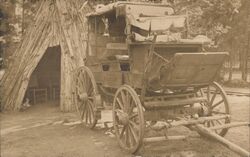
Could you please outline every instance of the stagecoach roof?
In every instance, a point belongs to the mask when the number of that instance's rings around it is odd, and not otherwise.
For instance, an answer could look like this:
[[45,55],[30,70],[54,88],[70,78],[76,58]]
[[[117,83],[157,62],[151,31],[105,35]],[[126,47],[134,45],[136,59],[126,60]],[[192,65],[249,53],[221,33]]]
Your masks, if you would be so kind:
[[135,33],[135,37],[137,41],[143,41],[150,31],[158,34],[162,33],[166,35],[158,35],[157,40],[165,42],[167,41],[178,40],[178,41],[183,40],[182,43],[199,44],[209,43],[211,41],[208,39],[201,38],[194,40],[186,40],[181,38],[180,32],[185,32],[187,28],[187,15],[174,15],[174,9],[169,5],[158,4],[152,3],[127,2],[116,2],[106,5],[101,5],[96,7],[96,11],[91,13],[87,14],[87,17],[97,17],[101,16],[108,17],[111,15],[111,18],[116,17],[122,16],[126,16],[128,23],[133,27],[132,29]]
[[96,8],[96,11],[86,16],[90,17],[101,16],[105,16],[107,17],[111,15],[111,17],[115,16],[117,17],[121,16],[125,16],[128,20],[127,22],[131,25],[145,31],[151,30],[152,31],[160,31],[167,30],[171,27],[180,28],[184,28],[185,26],[186,16],[178,16],[174,15],[173,16],[174,12],[173,8],[168,5],[157,4],[153,3],[141,3],[121,2],[115,2],[117,3],[112,3],[108,5],[102,5]]
[[150,10],[151,12],[155,12],[156,14],[167,10],[158,9],[157,7],[164,7],[173,13],[174,12],[173,8],[169,5],[163,4],[150,3],[132,2],[116,2],[106,5],[97,5],[96,10],[95,12],[90,13],[85,16],[89,17],[93,17],[96,16],[105,15],[110,13],[114,11],[117,11],[119,13],[123,12],[123,14],[125,10],[124,10],[126,6],[138,6],[142,7],[140,9],[151,7]]

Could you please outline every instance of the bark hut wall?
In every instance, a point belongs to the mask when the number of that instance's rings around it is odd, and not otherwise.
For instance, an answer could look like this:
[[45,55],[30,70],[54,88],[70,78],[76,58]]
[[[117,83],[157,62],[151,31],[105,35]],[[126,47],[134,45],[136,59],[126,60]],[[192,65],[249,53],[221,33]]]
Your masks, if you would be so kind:
[[61,82],[60,105],[62,111],[70,111],[74,109],[73,92],[72,85],[73,87],[73,75],[76,68],[84,64],[85,53],[86,49],[86,35],[87,29],[85,15],[93,9],[87,3],[81,0],[47,0],[42,2],[36,16],[35,21],[28,29],[20,45],[13,55],[13,59],[4,76],[0,83],[1,91],[1,109],[6,110],[19,110],[32,73],[38,64],[48,47],[59,45],[61,46]]

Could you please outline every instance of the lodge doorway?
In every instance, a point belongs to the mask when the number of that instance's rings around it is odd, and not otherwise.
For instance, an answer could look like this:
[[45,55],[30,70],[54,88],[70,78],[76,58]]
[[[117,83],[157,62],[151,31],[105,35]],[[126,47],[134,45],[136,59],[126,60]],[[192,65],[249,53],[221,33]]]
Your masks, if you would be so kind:
[[50,101],[55,101],[59,102],[55,104],[60,104],[60,91],[61,61],[61,50],[60,46],[56,46],[54,47],[48,47],[45,53],[35,69],[32,74],[29,83],[25,96],[24,101],[29,101],[31,105],[32,104],[35,104],[42,103]]

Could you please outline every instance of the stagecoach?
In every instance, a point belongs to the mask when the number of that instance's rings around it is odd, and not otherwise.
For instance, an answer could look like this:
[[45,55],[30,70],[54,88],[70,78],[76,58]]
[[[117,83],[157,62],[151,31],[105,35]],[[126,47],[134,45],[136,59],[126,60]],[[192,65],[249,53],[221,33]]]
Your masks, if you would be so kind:
[[204,52],[204,45],[209,43],[209,39],[203,36],[199,36],[191,39],[188,33],[188,17],[185,15],[175,15],[174,9],[168,5],[122,2],[118,2],[103,6],[97,6],[96,11],[87,15],[88,23],[88,42],[86,57],[85,66],[79,67],[75,75],[75,100],[77,108],[84,125],[90,128],[94,128],[97,122],[101,117],[101,111],[104,109],[112,109],[113,123],[115,133],[121,147],[129,152],[134,153],[142,146],[143,142],[165,140],[172,139],[166,135],[159,137],[145,137],[145,133],[146,129],[165,130],[178,126],[184,126],[197,131],[201,134],[205,134],[218,139],[225,135],[230,127],[241,125],[241,124],[230,123],[230,108],[225,91],[215,80],[219,73],[224,61],[228,55],[226,52]]

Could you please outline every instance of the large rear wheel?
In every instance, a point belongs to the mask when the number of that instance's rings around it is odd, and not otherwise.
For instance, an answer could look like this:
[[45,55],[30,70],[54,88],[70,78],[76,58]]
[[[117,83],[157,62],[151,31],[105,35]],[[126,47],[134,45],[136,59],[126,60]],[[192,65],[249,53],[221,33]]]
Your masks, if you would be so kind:
[[142,105],[138,96],[134,89],[127,85],[124,85],[118,89],[115,95],[113,105],[113,124],[117,138],[121,147],[126,150],[132,153],[135,153],[141,146],[143,141],[145,124],[144,120],[143,109]]
[[[226,93],[222,87],[216,82],[214,82],[204,90],[205,95],[206,93],[207,99],[207,103],[205,104],[208,110],[208,116],[221,115],[230,115],[231,113],[229,104]],[[215,120],[209,121],[205,123],[205,126],[209,128],[217,125],[222,125],[228,123],[230,123],[230,117],[229,117],[225,119]],[[228,130],[226,127],[225,129],[215,130],[216,133],[222,136],[225,136]]]

